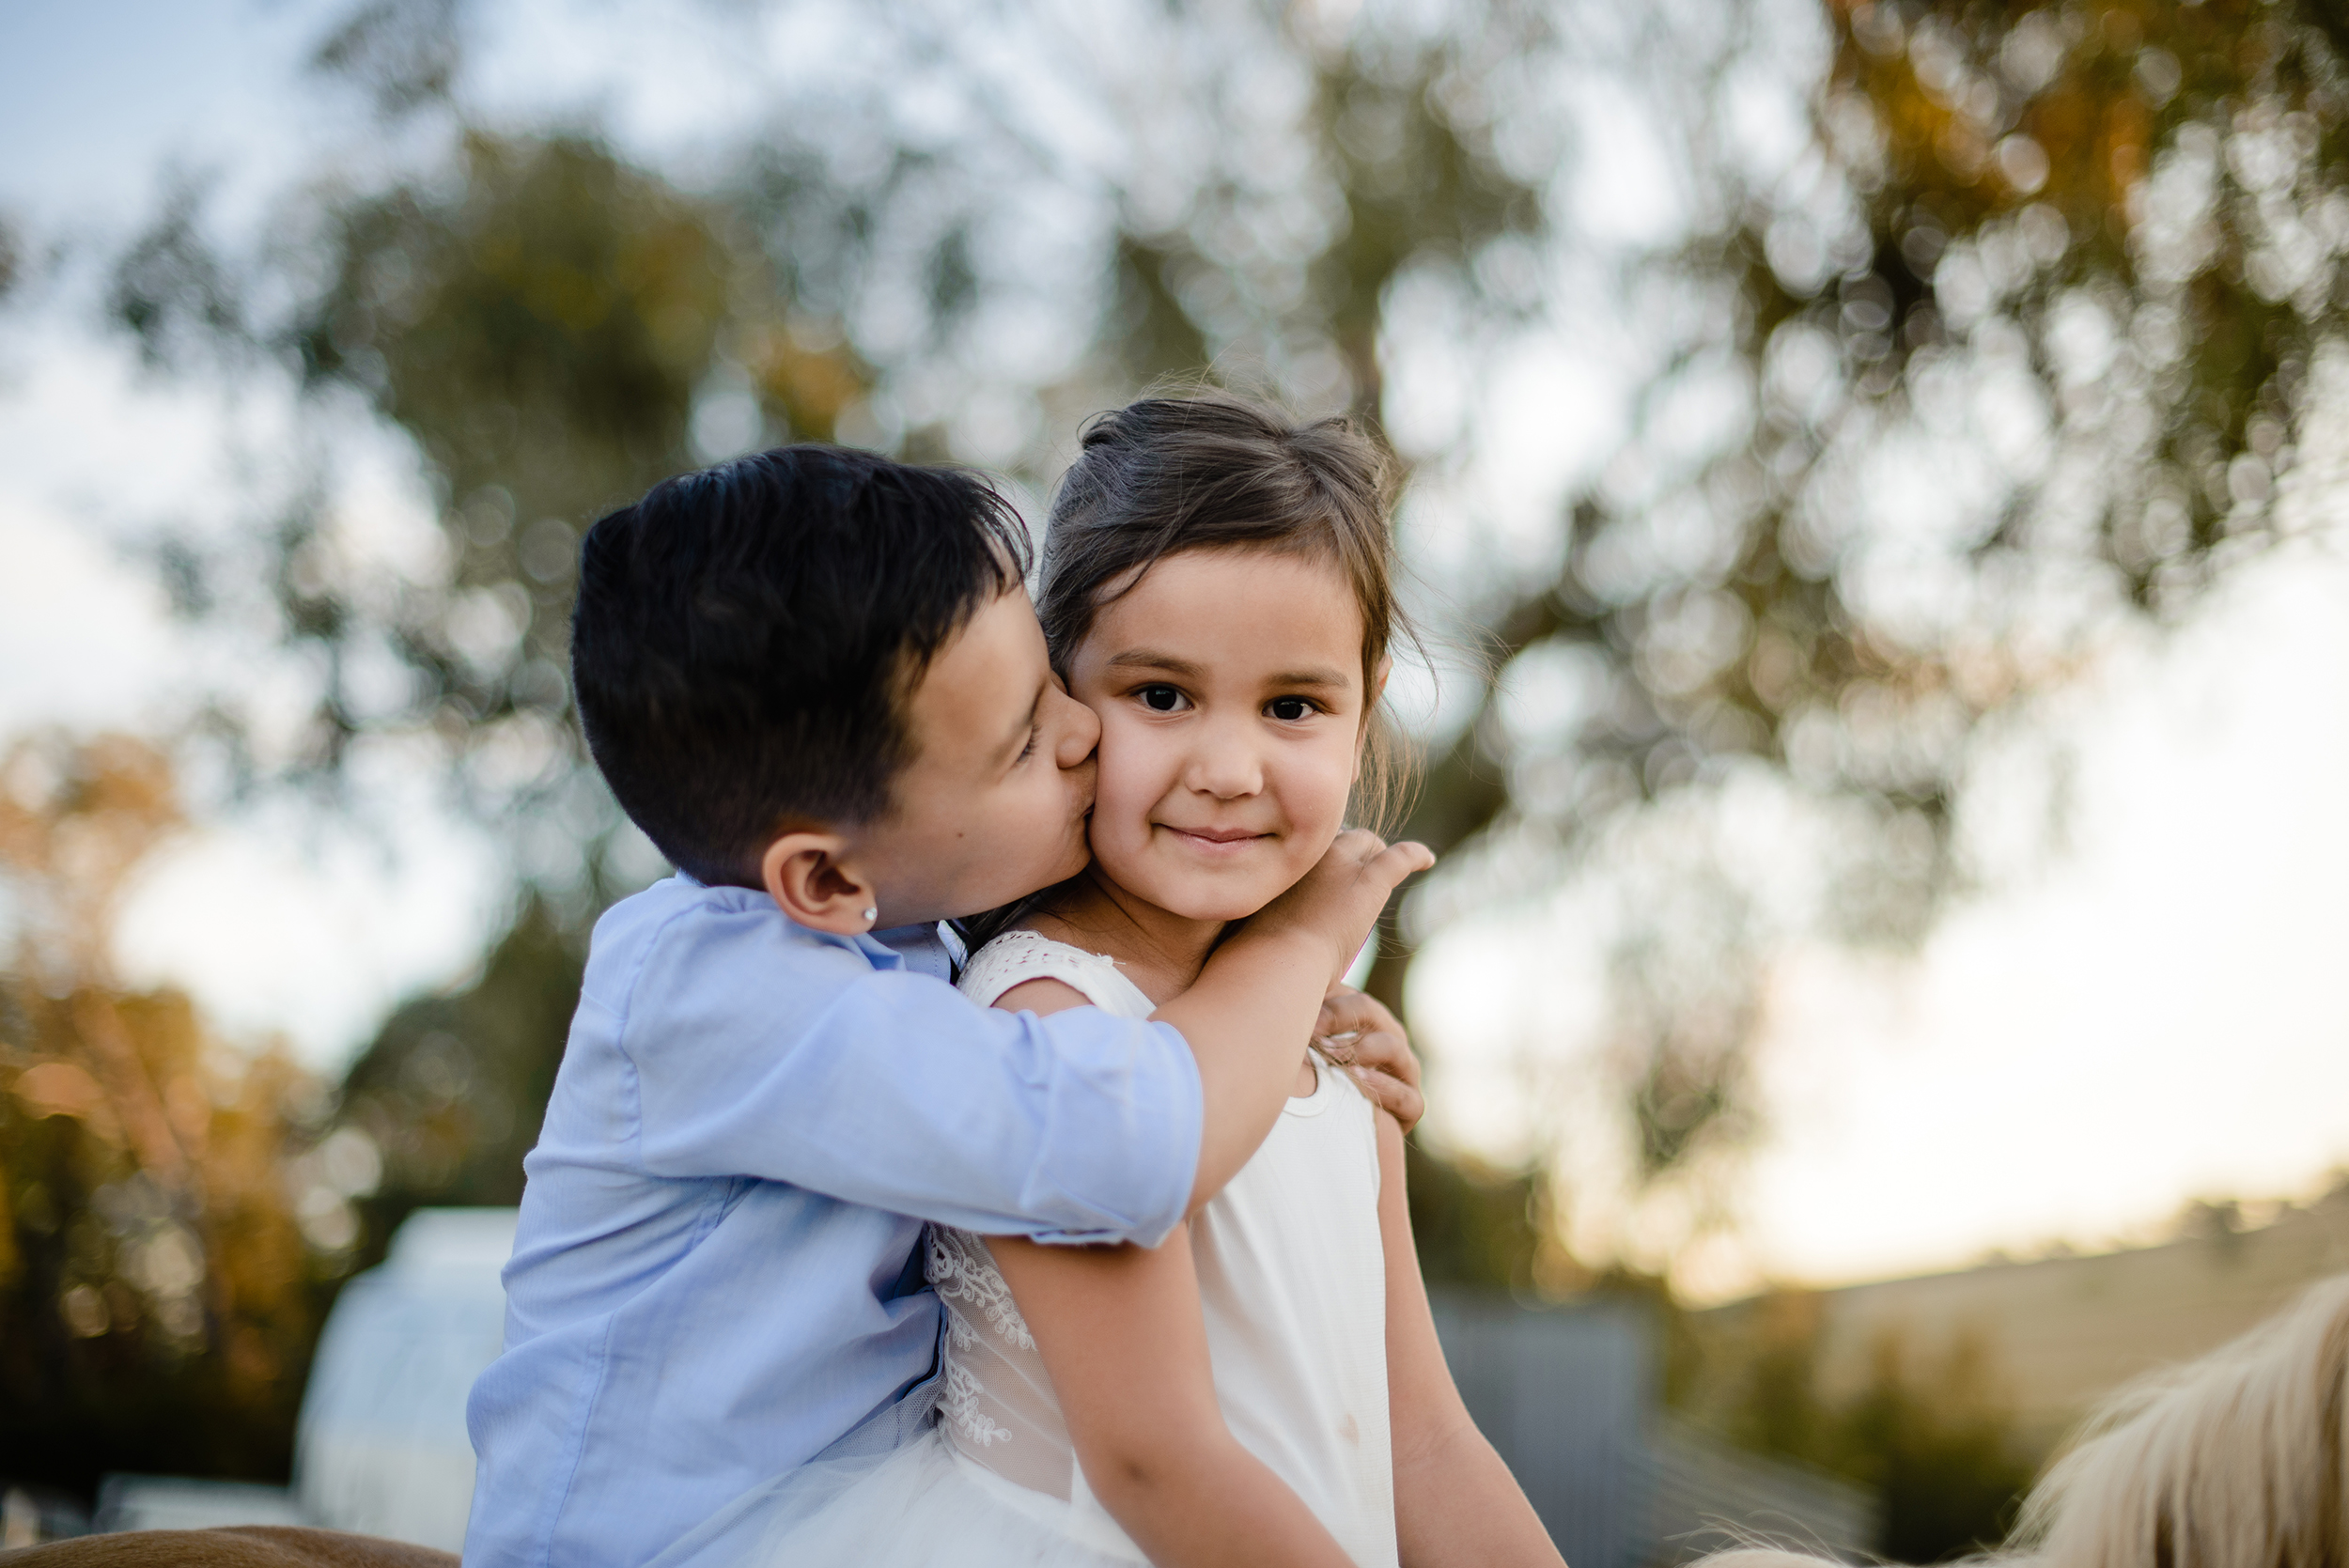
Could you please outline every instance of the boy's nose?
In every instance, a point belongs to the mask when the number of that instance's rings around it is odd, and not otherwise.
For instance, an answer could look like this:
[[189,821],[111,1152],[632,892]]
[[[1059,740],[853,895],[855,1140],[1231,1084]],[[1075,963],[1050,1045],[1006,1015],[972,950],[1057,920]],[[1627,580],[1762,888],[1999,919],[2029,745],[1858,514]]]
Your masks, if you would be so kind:
[[1098,717],[1091,708],[1070,697],[1055,683],[1053,690],[1048,693],[1047,701],[1054,705],[1054,754],[1057,765],[1065,770],[1081,766],[1090,759],[1098,742],[1101,728]]

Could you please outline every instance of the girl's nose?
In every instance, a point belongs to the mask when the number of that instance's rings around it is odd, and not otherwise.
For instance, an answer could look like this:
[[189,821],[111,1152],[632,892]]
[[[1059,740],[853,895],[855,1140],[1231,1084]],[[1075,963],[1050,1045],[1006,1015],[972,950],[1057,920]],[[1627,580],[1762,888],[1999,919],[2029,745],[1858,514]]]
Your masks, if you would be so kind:
[[1241,726],[1204,725],[1186,762],[1183,783],[1189,789],[1222,800],[1243,799],[1261,792],[1264,782],[1263,768],[1251,735]]

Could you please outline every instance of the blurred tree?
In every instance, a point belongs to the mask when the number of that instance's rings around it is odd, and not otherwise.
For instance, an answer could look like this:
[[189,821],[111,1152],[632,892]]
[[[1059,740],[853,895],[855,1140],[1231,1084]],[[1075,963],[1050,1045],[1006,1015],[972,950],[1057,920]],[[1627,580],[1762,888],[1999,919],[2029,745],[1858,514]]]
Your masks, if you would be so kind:
[[1667,1401],[1741,1446],[1802,1461],[1859,1483],[1876,1492],[1883,1511],[1876,1548],[1890,1562],[1935,1563],[1970,1555],[2004,1541],[2043,1456],[2019,1436],[1999,1386],[1996,1368],[1979,1345],[1960,1338],[1938,1358],[1921,1357],[1895,1337],[1875,1344],[1873,1375],[1866,1387],[1849,1400],[1830,1404],[1818,1391],[1816,1370],[1820,1321],[1815,1296],[1786,1289],[1715,1312],[1688,1313],[1662,1304],[1674,1320],[1667,1374]]
[[132,1469],[283,1480],[290,1464],[292,1418],[349,1208],[310,1147],[324,1104],[320,1086],[274,1050],[239,1051],[209,1032],[183,994],[125,992],[108,960],[115,914],[132,874],[180,822],[169,766],[152,745],[114,736],[80,743],[48,735],[20,741],[0,757],[0,881],[13,915],[15,944],[0,984],[0,1472],[90,1492],[101,1469]]
[[367,1223],[360,1258],[371,1262],[412,1208],[431,1204],[514,1204],[521,1198],[523,1157],[535,1144],[579,994],[582,956],[577,939],[544,901],[533,896],[471,982],[448,994],[412,1001],[395,1012],[345,1075],[337,1121],[366,1133],[382,1154],[384,1180],[362,1208]]
[[[225,261],[202,239],[199,193],[183,187],[117,267],[111,309],[157,364],[183,363],[204,343],[286,366],[326,406],[353,393],[414,442],[432,486],[446,551],[440,567],[387,583],[380,564],[344,547],[322,477],[300,486],[265,524],[261,568],[180,542],[175,552],[181,605],[199,614],[248,613],[232,579],[259,577],[272,584],[273,614],[288,645],[314,653],[322,675],[306,742],[288,763],[293,775],[337,784],[349,747],[366,735],[428,737],[441,747],[469,804],[494,819],[550,805],[590,871],[618,819],[595,785],[568,712],[568,620],[578,534],[595,516],[697,461],[692,437],[697,393],[719,367],[739,367],[754,398],[745,446],[768,427],[820,440],[862,384],[863,369],[836,339],[792,319],[738,221],[585,139],[464,134],[448,166],[376,194],[329,194],[317,216],[317,242],[288,273]],[[243,301],[302,284],[290,310],[260,318]],[[389,26],[390,7],[376,7],[352,25]],[[556,852],[551,871],[559,883],[578,867]]]
[[[1185,51],[1220,135],[1179,221],[1161,227],[1137,227],[1130,203],[1116,237],[1102,342],[1127,386],[1208,371],[1266,387],[1311,412],[1346,411],[1379,429],[1386,375],[1380,341],[1390,289],[1407,272],[1434,272],[1507,310],[1479,281],[1475,264],[1495,243],[1532,241],[1548,228],[1538,179],[1511,171],[1495,147],[1490,79],[1509,58],[1550,45],[1555,29],[1539,7],[1477,0],[1454,8],[1430,33],[1369,26],[1334,36],[1319,32],[1309,14],[1227,19],[1228,38]],[[1266,127],[1225,100],[1256,85],[1220,67],[1252,57],[1285,58],[1296,69],[1307,110]],[[1265,209],[1276,203],[1302,213],[1276,225]],[[1116,90],[1114,80],[1089,84],[1103,94]]]
[[1539,1275],[1546,1242],[1555,1248],[1554,1232],[1546,1210],[1548,1191],[1538,1173],[1492,1171],[1472,1159],[1442,1160],[1415,1140],[1407,1144],[1407,1184],[1415,1247],[1422,1273],[1430,1284],[1475,1287],[1529,1296],[1554,1282]]
[[[2343,23],[2326,4],[2134,4],[2110,7],[1831,2],[1810,147],[1788,167],[1745,158],[1724,88],[1748,63],[1751,35],[1734,25],[1684,95],[1657,94],[1666,113],[1685,107],[1696,232],[1640,287],[1669,340],[1629,446],[1567,515],[1556,576],[1490,591],[1473,618],[1490,630],[1502,678],[1432,766],[1411,832],[1443,851],[1482,837],[1486,870],[1514,862],[1518,885],[1662,797],[1715,788],[1753,763],[1843,808],[1843,877],[1823,908],[1829,929],[1867,941],[1913,939],[1950,881],[1950,809],[1969,737],[1983,717],[2063,677],[2115,607],[2172,613],[2211,574],[2279,526],[2274,500],[2313,402],[2318,359],[2342,324],[2338,255],[2349,241]],[[1735,951],[1633,917],[1628,943],[1672,948],[1676,962],[1619,967],[1619,1012],[1642,1031],[1624,1072],[1643,1179],[1659,1180],[1744,1136],[1742,1080],[1765,943]],[[1514,675],[1563,667],[1588,680],[1569,722],[1530,731],[1502,708]],[[1868,491],[1869,462],[1937,465],[1945,494],[1921,509]],[[1711,386],[1743,412],[1692,450],[1677,394]],[[1378,983],[1394,999],[1409,949],[1400,944]]]
[[[431,718],[454,720],[472,744],[522,721],[550,719],[565,709],[569,585],[581,523],[692,461],[688,434],[694,387],[708,368],[725,310],[729,265],[708,217],[663,183],[619,164],[603,147],[581,140],[512,141],[474,134],[464,139],[452,178],[431,190],[406,186],[334,211],[325,250],[335,271],[301,314],[296,337],[309,384],[356,386],[417,442],[441,496],[453,561],[443,594],[395,621],[398,651],[424,678]],[[309,541],[289,539],[285,613],[297,633],[332,644],[358,613],[350,584],[299,568]],[[332,691],[321,716],[333,745],[356,727],[347,698]],[[530,730],[541,745],[568,729],[550,723]]]
[[[1969,740],[1984,718],[2065,676],[2117,613],[2173,613],[2215,571],[2272,534],[2339,306],[2337,256],[2349,240],[2341,22],[2318,0],[2046,5],[1828,0],[1817,11],[1483,3],[988,13],[900,0],[859,11],[871,57],[795,78],[733,169],[689,194],[591,138],[466,129],[461,0],[367,0],[319,53],[387,116],[439,116],[457,137],[449,162],[372,194],[326,189],[295,261],[226,266],[200,243],[200,205],[180,194],[118,269],[115,313],[163,364],[223,336],[298,375],[324,408],[353,394],[413,440],[436,486],[446,567],[392,584],[333,547],[323,485],[298,490],[265,529],[279,622],[326,674],[302,766],[329,776],[366,736],[428,736],[480,808],[511,815],[518,862],[580,930],[615,823],[566,721],[561,634],[576,530],[597,510],[702,455],[784,432],[982,457],[1042,480],[1058,447],[1040,410],[1079,417],[1163,373],[1206,373],[1392,427],[1408,325],[1480,366],[1522,328],[1635,320],[1654,366],[1622,450],[1559,516],[1547,562],[1472,563],[1443,586],[1501,677],[1438,737],[1410,832],[1451,856],[1384,948],[1372,987],[1398,1006],[1415,936],[1459,907],[1540,888],[1596,856],[1627,863],[1610,1039],[1632,1188],[1714,1181],[1754,1127],[1744,1076],[1767,954],[1794,922],[1862,941],[1913,940],[1952,881],[1952,807]],[[1556,179],[1579,93],[1617,83],[1662,140],[1680,216],[1664,247],[1593,263]],[[1824,890],[1795,916],[1773,908],[1716,805],[1756,778],[1817,817]],[[1796,120],[1784,147],[1752,130],[1757,84],[1785,88]],[[1460,430],[1406,457],[1439,477],[1491,408],[1470,397]],[[563,903],[561,868],[585,862],[589,893]],[[1040,70],[1077,118],[1036,111]],[[227,603],[188,568],[190,606]]]
[[379,117],[394,122],[426,105],[446,102],[461,58],[458,32],[458,0],[367,0],[352,8],[315,49],[314,66],[355,83],[369,94]]
[[1933,1563],[1976,1555],[2004,1540],[2018,1519],[2021,1501],[2036,1475],[2038,1456],[2023,1452],[2010,1420],[1984,1385],[1987,1369],[1979,1347],[1960,1342],[1940,1366],[1915,1366],[1896,1342],[1879,1345],[1876,1374],[1868,1390],[1840,1412],[1826,1466],[1877,1487],[1884,1511],[1878,1550],[1896,1562]]

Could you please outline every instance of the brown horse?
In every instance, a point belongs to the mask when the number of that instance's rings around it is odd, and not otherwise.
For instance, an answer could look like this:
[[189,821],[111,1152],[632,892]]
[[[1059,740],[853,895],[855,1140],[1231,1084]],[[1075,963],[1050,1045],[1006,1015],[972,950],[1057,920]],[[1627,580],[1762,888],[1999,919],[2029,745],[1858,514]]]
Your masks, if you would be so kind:
[[5,1568],[459,1568],[459,1558],[445,1552],[384,1539],[314,1529],[270,1526],[238,1526],[201,1529],[154,1529],[85,1536],[0,1554]]

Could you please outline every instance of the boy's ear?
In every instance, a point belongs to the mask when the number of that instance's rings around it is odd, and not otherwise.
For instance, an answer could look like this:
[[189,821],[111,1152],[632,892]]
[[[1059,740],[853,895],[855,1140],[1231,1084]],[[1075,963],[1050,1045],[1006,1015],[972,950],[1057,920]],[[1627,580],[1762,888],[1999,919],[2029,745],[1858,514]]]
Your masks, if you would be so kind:
[[803,927],[846,936],[861,935],[873,929],[877,923],[877,901],[873,885],[843,859],[848,852],[848,842],[840,834],[816,831],[793,831],[784,833],[769,845],[761,859],[761,883],[787,917]]

